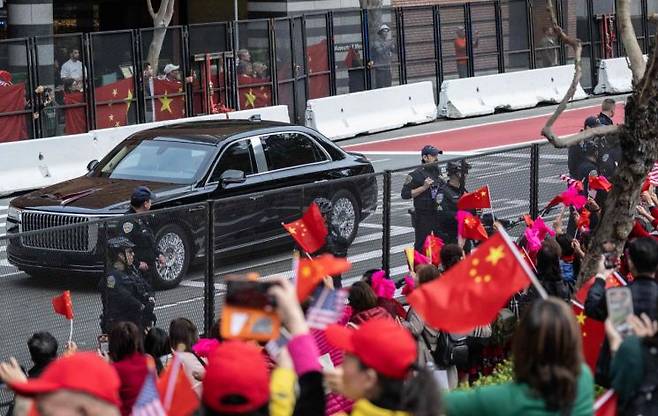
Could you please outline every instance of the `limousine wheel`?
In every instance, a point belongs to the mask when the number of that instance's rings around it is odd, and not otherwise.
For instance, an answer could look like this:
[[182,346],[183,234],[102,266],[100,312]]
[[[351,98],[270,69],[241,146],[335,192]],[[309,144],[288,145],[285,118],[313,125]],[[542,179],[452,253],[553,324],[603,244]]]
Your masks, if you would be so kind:
[[333,225],[337,227],[339,234],[349,242],[350,244],[356,236],[358,229],[359,206],[356,199],[352,193],[346,190],[339,190],[332,198],[332,210],[331,221]]
[[172,224],[166,226],[159,230],[156,240],[157,248],[165,256],[165,264],[161,266],[157,263],[157,273],[155,285],[160,288],[167,289],[172,288],[177,286],[185,275],[189,266],[191,249],[186,233],[179,225]]

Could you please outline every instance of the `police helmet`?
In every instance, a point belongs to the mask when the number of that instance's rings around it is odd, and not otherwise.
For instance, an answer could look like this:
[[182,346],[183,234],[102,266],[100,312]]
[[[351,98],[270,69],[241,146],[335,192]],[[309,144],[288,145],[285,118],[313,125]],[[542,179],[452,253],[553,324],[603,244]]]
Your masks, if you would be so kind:
[[132,249],[136,246],[129,239],[123,236],[119,236],[108,240],[107,245],[112,258],[116,258],[119,253],[125,253],[125,249]]
[[139,207],[147,201],[153,199],[153,194],[149,188],[145,186],[138,186],[133,192],[131,196],[131,205],[135,207]]
[[454,175],[463,173],[464,174],[468,174],[468,172],[471,167],[471,165],[464,161],[462,166],[462,164],[461,160],[457,162],[448,162],[447,165],[447,171],[448,175]]
[[315,198],[313,202],[318,206],[322,214],[328,214],[332,211],[333,207],[333,206],[332,202],[328,199],[323,197],[317,197],[319,198]]
[[591,117],[587,117],[585,121],[584,126],[585,129],[589,128],[593,128],[601,126],[601,120],[594,116],[589,116]]

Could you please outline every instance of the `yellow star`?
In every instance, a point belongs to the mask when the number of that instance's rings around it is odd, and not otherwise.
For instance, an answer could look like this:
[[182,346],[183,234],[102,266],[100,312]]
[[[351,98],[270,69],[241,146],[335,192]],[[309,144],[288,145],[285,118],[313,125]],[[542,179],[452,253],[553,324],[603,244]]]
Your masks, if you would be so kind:
[[253,108],[255,108],[255,103],[256,97],[253,93],[253,90],[251,89],[245,94],[245,98],[246,104],[245,102],[245,107],[249,107],[250,106]]
[[289,227],[287,228],[288,232],[292,235],[295,235],[296,233],[296,229],[293,227]]
[[115,127],[120,127],[120,122],[117,121],[115,124]]
[[133,95],[131,90],[129,88],[127,95],[127,96],[124,100],[125,103],[126,101],[126,113],[128,113],[131,103],[132,98],[133,100]]
[[302,268],[301,273],[302,277],[310,277],[312,273],[311,272],[311,267],[309,266],[307,266]]
[[113,121],[114,119],[114,115],[112,114],[111,113],[108,117],[109,121]]
[[112,90],[112,93],[113,97],[116,97],[118,93],[118,91],[116,88]]
[[[585,323],[586,319],[586,317],[582,311],[577,315],[576,316],[578,322],[582,327]],[[585,336],[585,333],[583,333],[583,336]]]
[[504,246],[501,245],[497,247],[493,247],[489,249],[489,253],[485,260],[490,263],[494,266],[496,266],[499,261],[503,258],[505,257],[504,250]]
[[168,111],[172,115],[172,111],[170,105],[173,100],[168,97],[167,95],[167,91],[165,89],[165,93],[163,97],[159,98],[159,102],[160,101],[162,105],[161,106],[160,112]]
[[486,196],[486,192],[485,191],[481,191],[480,194],[483,198],[484,197]]

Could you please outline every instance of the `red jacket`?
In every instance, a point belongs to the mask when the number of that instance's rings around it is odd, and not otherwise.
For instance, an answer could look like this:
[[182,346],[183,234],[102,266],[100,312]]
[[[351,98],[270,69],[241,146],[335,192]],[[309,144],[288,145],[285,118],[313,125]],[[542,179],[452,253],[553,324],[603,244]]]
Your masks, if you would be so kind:
[[391,319],[391,315],[383,308],[380,306],[376,306],[376,307],[363,311],[353,314],[349,321],[349,322],[354,324],[358,326],[373,318],[386,318]]
[[129,416],[132,412],[133,406],[140,392],[148,371],[147,360],[147,356],[139,353],[135,353],[113,364],[119,376],[121,383],[119,394],[121,399],[121,412],[122,416]]

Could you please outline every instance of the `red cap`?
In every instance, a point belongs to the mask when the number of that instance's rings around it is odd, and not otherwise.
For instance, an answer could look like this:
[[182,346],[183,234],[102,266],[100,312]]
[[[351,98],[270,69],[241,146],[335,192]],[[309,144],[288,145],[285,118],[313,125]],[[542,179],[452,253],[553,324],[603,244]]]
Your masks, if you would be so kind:
[[31,396],[50,393],[60,390],[70,390],[87,394],[120,407],[121,402],[119,396],[120,380],[114,368],[95,353],[82,352],[57,359],[47,367],[40,377],[21,383],[11,384],[11,388],[18,394],[24,396]]
[[375,318],[367,321],[357,329],[353,330],[337,325],[332,325],[326,328],[326,336],[329,343],[336,347],[356,356],[363,364],[383,375],[395,379],[404,379],[417,358],[417,347],[416,342],[410,333],[390,319]]
[[12,82],[12,75],[8,72],[4,70],[0,70],[0,80],[10,83]]
[[209,358],[203,383],[202,401],[209,408],[217,412],[236,413],[242,413],[251,412],[261,408],[269,402],[270,391],[269,386],[269,375],[265,359],[260,348],[254,345],[236,341],[230,341],[223,343],[211,352]]

